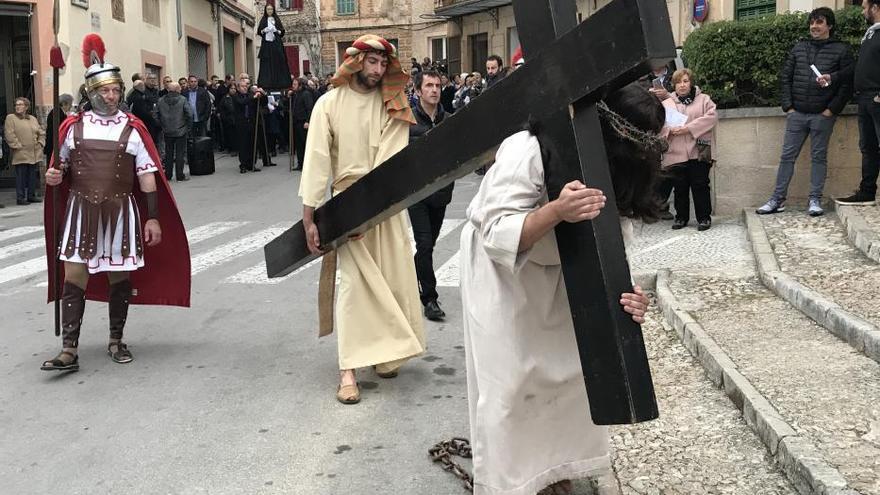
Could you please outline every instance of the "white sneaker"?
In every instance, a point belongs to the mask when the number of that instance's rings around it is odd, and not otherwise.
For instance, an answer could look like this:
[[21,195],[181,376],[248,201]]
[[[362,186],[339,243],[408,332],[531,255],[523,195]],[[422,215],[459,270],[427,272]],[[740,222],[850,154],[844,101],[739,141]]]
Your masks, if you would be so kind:
[[814,217],[821,216],[825,213],[820,203],[820,200],[816,198],[810,198],[809,201],[808,211],[809,215]]
[[756,213],[760,215],[776,213],[783,212],[785,211],[785,205],[784,201],[777,200],[776,198],[771,198],[762,206],[756,210]]

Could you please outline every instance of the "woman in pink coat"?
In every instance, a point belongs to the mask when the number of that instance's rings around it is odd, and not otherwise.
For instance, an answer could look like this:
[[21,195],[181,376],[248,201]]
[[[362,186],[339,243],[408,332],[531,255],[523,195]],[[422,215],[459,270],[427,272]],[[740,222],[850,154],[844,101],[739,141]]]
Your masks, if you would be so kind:
[[693,195],[694,208],[699,231],[708,230],[711,226],[711,207],[709,172],[712,163],[704,157],[701,160],[699,148],[709,144],[714,153],[714,128],[717,122],[716,106],[709,96],[703,93],[693,83],[693,73],[688,69],[680,69],[673,74],[672,79],[675,90],[663,103],[668,113],[675,111],[688,117],[682,126],[671,126],[667,123],[661,134],[668,139],[669,147],[663,158],[662,165],[665,171],[672,177],[674,188],[675,219],[672,228],[676,230],[685,227],[689,220],[690,195]]

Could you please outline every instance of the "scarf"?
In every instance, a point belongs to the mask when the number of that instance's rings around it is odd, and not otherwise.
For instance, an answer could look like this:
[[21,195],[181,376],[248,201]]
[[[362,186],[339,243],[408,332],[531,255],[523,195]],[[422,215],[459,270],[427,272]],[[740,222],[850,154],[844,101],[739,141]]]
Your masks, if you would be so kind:
[[679,102],[685,105],[690,105],[694,101],[696,94],[696,86],[692,85],[692,87],[690,91],[687,95],[683,96],[678,96]]
[[346,51],[346,58],[337,70],[331,81],[334,87],[350,84],[352,77],[363,69],[363,62],[367,52],[372,51],[384,51],[388,58],[387,70],[381,81],[382,96],[386,110],[391,118],[402,120],[415,125],[416,121],[408,102],[405,90],[409,77],[402,69],[395,47],[384,38],[370,34],[359,37]]

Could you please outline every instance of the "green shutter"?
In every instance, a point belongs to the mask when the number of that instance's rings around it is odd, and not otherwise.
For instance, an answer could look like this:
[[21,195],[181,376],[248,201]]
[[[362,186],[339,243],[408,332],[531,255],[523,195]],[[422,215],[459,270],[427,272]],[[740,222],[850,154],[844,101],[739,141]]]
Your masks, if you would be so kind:
[[356,13],[356,0],[336,0],[337,11],[337,15],[351,15]]
[[775,0],[736,0],[735,8],[736,12],[736,19],[741,20],[755,18],[770,14],[771,15],[776,13],[776,4]]

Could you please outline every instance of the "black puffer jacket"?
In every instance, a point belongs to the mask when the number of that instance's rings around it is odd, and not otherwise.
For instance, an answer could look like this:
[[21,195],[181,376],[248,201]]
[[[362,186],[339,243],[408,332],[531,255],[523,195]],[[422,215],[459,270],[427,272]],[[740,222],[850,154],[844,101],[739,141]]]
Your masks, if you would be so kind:
[[[845,43],[834,39],[826,40],[804,40],[797,43],[790,51],[783,65],[780,76],[781,88],[781,107],[785,112],[792,108],[800,112],[816,114],[828,109],[835,114],[839,114],[852,96],[852,81],[854,69],[853,58],[849,48]],[[811,63],[816,65],[821,74],[831,74],[831,85],[824,88],[819,86],[816,81],[817,77],[810,68]]]
[[[419,139],[435,127],[441,124],[446,116],[445,112],[442,105],[438,104],[436,113],[433,120],[423,109],[420,103],[417,102],[411,106],[417,123],[411,125],[409,135],[409,142],[411,143]],[[451,203],[454,186],[454,182],[434,193],[421,201],[432,206],[439,207],[445,206]],[[426,160],[423,166],[431,166],[430,160]]]

